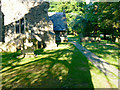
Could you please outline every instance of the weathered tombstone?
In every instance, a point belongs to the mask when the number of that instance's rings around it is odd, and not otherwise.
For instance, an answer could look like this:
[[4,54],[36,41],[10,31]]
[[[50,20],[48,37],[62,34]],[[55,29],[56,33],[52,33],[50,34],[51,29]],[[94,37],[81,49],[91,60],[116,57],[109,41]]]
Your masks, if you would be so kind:
[[89,37],[84,37],[85,42],[88,42],[89,41]]
[[95,40],[95,38],[93,37],[91,37],[91,42],[94,42]]
[[6,44],[7,48],[7,51],[10,52],[16,52],[17,51],[15,42],[13,42],[9,43],[7,46]]
[[26,31],[26,37],[24,41],[23,39],[23,47],[22,54],[24,54],[24,57],[27,58],[34,57],[35,56],[34,53],[34,49],[33,42],[31,42],[31,40],[30,31]]
[[100,42],[101,40],[101,38],[100,37],[96,37],[96,42]]
[[115,40],[116,44],[117,43],[119,42],[119,38],[117,37]]

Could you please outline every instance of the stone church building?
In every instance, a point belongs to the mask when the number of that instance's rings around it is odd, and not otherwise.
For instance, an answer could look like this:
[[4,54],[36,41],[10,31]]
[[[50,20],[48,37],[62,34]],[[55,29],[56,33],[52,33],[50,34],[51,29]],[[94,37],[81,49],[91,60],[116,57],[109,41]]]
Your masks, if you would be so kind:
[[[26,10],[22,11],[23,9],[20,11],[17,11],[13,10],[13,14],[15,15],[10,14],[9,16],[7,16],[8,14],[5,10],[4,5],[9,5],[4,3],[2,4],[3,8],[3,10],[1,13],[1,6],[0,9],[0,21],[2,21],[3,17],[2,16],[2,12],[4,13],[5,17],[5,23],[3,31],[2,28],[3,23],[1,22],[0,23],[0,40],[2,43],[0,47],[0,51],[5,51],[16,52],[18,48],[19,49],[23,49],[22,50],[26,48],[32,47],[34,49],[32,50],[39,48],[53,48],[57,46],[55,41],[55,33],[53,29],[53,24],[51,20],[49,19],[48,14],[49,3],[45,1],[41,2],[36,2],[31,0],[31,3],[30,1],[26,2],[19,2],[20,4],[18,5],[23,5],[22,8],[24,7],[24,6],[28,9],[24,8]],[[4,37],[4,39],[2,42],[2,37]],[[9,19],[8,17],[11,15],[11,17]],[[12,8],[9,9],[11,9],[11,13],[12,12]],[[25,6],[26,5],[27,2],[27,6]],[[4,33],[3,35],[1,34]]]
[[3,36],[3,32],[4,20],[4,15],[1,10],[1,5],[2,7],[1,0],[0,1],[0,45],[3,41],[3,37],[1,36]]
[[52,22],[53,22],[53,29],[56,35],[56,41],[59,42],[63,42],[67,41],[67,22],[66,17],[65,10],[62,12],[48,12],[49,17]]

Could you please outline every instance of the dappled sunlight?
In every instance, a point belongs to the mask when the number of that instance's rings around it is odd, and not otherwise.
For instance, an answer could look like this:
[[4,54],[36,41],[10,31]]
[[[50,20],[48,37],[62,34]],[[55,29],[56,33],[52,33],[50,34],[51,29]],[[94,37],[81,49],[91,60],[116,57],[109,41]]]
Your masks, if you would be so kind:
[[25,64],[36,61],[36,60],[48,57],[50,55],[45,55],[43,56],[41,55],[36,58],[26,58],[20,59],[22,60],[18,63],[16,64],[20,65]]
[[79,41],[79,36],[69,35],[68,36],[68,41]]
[[4,68],[0,71],[2,72],[7,70],[11,68],[11,66],[9,66]]
[[[54,88],[61,87],[65,88],[70,87],[76,87],[88,88],[86,87],[92,88],[93,86],[92,84],[89,65],[87,59],[71,44],[61,44],[59,47],[63,46],[67,48],[62,49],[48,50],[36,50],[35,52],[38,56],[34,58],[17,58],[17,54],[15,59],[15,57],[13,57],[9,60],[7,60],[7,62],[4,61],[5,60],[8,58],[3,58],[3,65],[2,72],[3,79],[2,83],[3,85],[3,89],[8,88],[29,88],[33,87],[38,88],[36,87],[43,88]],[[10,65],[9,63],[10,61]],[[7,56],[7,53],[6,54]],[[15,60],[17,61],[14,61]]]
[[54,77],[58,77],[59,80],[62,80],[66,75],[67,77],[69,69],[64,65],[60,63],[58,63],[54,65],[51,69],[52,74],[56,76]]
[[99,57],[104,59],[105,61],[110,63],[111,64],[115,64],[115,66],[118,66],[118,55],[119,51],[118,53],[119,49],[113,46],[111,46],[112,44],[107,43],[106,45],[105,42],[107,41],[102,41],[100,45],[100,43],[92,42],[94,43],[83,42],[82,45],[93,53],[97,55]]
[[[98,69],[96,67],[92,67],[91,71],[90,69],[91,75],[93,77],[90,77],[94,80],[93,81],[94,88],[102,88],[100,87],[105,88],[106,88],[110,87],[108,83],[105,82],[108,82],[105,78],[104,74]],[[101,82],[102,82],[102,83],[101,84]],[[103,85],[104,85],[104,86],[103,87]]]

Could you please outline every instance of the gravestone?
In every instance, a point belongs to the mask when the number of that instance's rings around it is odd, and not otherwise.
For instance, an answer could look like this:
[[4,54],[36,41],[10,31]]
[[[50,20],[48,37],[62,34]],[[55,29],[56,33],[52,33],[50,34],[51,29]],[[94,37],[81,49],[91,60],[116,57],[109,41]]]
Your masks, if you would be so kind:
[[26,37],[23,41],[23,48],[22,53],[26,59],[27,58],[34,57],[35,56],[34,53],[34,46],[32,41],[31,43],[31,40],[30,31],[27,31],[26,33]]

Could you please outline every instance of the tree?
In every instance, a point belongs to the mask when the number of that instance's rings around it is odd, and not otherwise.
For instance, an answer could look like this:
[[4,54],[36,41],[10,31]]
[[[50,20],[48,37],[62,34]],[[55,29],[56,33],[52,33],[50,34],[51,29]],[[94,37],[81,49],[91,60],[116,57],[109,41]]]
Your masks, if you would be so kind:
[[49,11],[54,12],[63,12],[63,8],[65,10],[67,19],[68,28],[70,33],[73,33],[73,28],[76,32],[80,33],[81,32],[86,32],[90,35],[92,33],[93,33],[95,37],[100,34],[104,34],[104,38],[106,38],[106,34],[108,34],[112,36],[112,38],[116,38],[120,37],[120,2],[99,2],[91,3],[87,5],[86,4],[85,2],[78,2],[74,1],[76,2],[51,2]]
[[52,2],[50,3],[50,7],[49,12],[63,12],[64,9],[66,13],[66,15],[68,28],[68,32],[71,33],[73,33],[73,31],[70,25],[72,21],[76,18],[76,15],[84,15],[84,10],[83,6],[85,5],[85,2],[79,2],[73,1],[75,2]]
[[70,25],[74,31],[75,31],[79,34],[82,33],[84,37],[85,36],[89,36],[91,31],[92,31],[92,28],[90,27],[92,27],[90,23],[91,22],[89,22],[84,18],[80,16],[76,16],[76,17]]
[[[97,26],[97,30],[96,32],[99,32],[104,34],[104,38],[106,38],[106,34],[108,34],[112,36],[112,37],[116,37],[120,36],[119,30],[120,22],[120,16],[119,18],[120,14],[120,8],[117,7],[120,7],[120,3],[118,2],[95,2],[97,3],[90,4],[86,6],[85,7],[85,12],[86,10],[85,14],[85,18],[91,22],[94,27],[94,33],[95,33],[95,29]],[[95,8],[96,4],[98,8],[97,9]]]
[[120,7],[120,3],[118,2],[114,2],[110,3],[112,2],[109,2],[105,3],[99,3],[100,10],[99,8],[100,12],[101,10],[101,15],[100,13],[99,18],[100,28],[105,29],[105,32],[104,30],[101,32],[106,33],[112,36],[112,40],[115,36],[116,37],[120,36],[120,35],[119,31],[118,33],[120,25],[119,20],[120,22],[120,16],[119,18],[120,14],[120,9],[117,7]]

